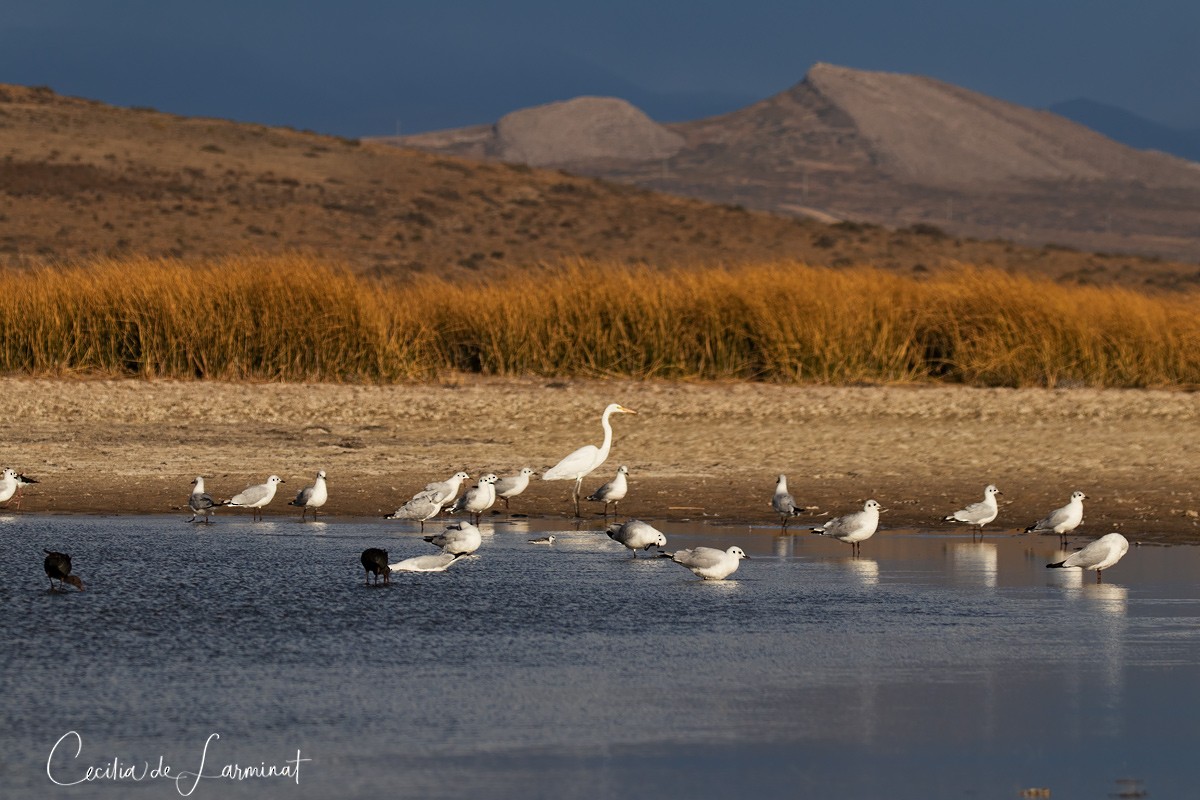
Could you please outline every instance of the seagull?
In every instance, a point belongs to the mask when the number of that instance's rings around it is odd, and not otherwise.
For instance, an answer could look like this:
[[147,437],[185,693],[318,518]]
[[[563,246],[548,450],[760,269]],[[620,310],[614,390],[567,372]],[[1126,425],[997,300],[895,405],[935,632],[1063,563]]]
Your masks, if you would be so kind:
[[955,521],[978,526],[981,536],[983,526],[995,519],[998,514],[998,508],[996,496],[1002,494],[995,485],[989,484],[984,491],[984,499],[980,502],[970,504],[963,509],[955,512],[951,515],[944,517],[944,521]]
[[871,537],[877,530],[881,508],[877,501],[870,499],[865,503],[862,511],[831,519],[820,526],[812,528],[813,532],[832,537],[852,545],[852,551],[856,556],[860,551],[862,542]]
[[622,524],[614,523],[607,528],[607,536],[632,550],[634,560],[638,549],[642,549],[648,551],[650,547],[655,546],[661,548],[666,545],[666,538],[664,534],[641,520],[631,519]]
[[530,544],[538,544],[553,545],[555,541],[556,537],[552,535],[527,540]]
[[788,491],[785,474],[779,474],[775,490],[771,503],[776,512],[780,514],[783,528],[787,528],[788,519],[804,512],[803,508],[796,505],[793,497]]
[[671,558],[674,562],[682,565],[704,580],[722,580],[737,570],[740,560],[749,558],[739,546],[732,546],[723,551],[715,548],[701,547],[676,551],[674,554],[660,553],[660,557]]
[[1088,498],[1082,491],[1074,491],[1071,496],[1069,503],[1065,506],[1053,511],[1047,516],[1025,529],[1024,533],[1057,533],[1060,537],[1064,538],[1079,526],[1083,519],[1083,500]]
[[47,554],[44,560],[44,569],[51,583],[51,590],[55,590],[54,579],[59,581],[58,589],[62,591],[64,583],[69,583],[82,592],[84,587],[80,577],[71,574],[72,568],[71,556],[67,554],[48,550],[43,550]]
[[1068,568],[1095,569],[1097,578],[1097,583],[1101,582],[1101,571],[1115,565],[1129,550],[1129,542],[1122,534],[1113,532],[1106,535],[1090,543],[1064,560],[1056,563],[1047,564],[1047,568]]
[[314,521],[317,516],[317,510],[326,503],[328,496],[326,481],[326,474],[324,470],[318,470],[314,484],[305,488],[298,493],[294,500],[290,501],[289,505],[302,507],[302,522],[306,519],[307,509],[312,508],[314,512]]
[[440,513],[444,502],[437,499],[439,495],[437,491],[425,491],[417,494],[404,505],[391,514],[386,516],[385,519],[414,519],[420,522],[422,533],[424,529],[424,522]]
[[628,467],[623,465],[618,467],[617,473],[613,480],[602,485],[591,495],[586,498],[587,501],[604,502],[604,515],[607,519],[609,504],[614,505],[614,517],[616,513],[615,507],[619,501],[625,498],[628,488],[627,479]]
[[477,485],[462,495],[448,511],[451,515],[463,510],[473,515],[475,524],[479,523],[482,513],[493,506],[496,499],[495,484],[497,480],[496,474],[488,473],[480,478]]
[[460,557],[444,552],[434,555],[427,555],[410,558],[388,566],[392,572],[438,572],[444,571]]
[[381,574],[385,584],[390,583],[390,574],[391,570],[388,565],[388,551],[377,548],[368,548],[361,553],[360,561],[365,570],[365,583],[370,586],[372,574],[377,585]]
[[504,501],[505,509],[509,511],[509,500],[523,493],[527,488],[531,477],[534,473],[533,469],[527,466],[521,469],[516,475],[500,478],[495,485],[496,497]]
[[271,502],[275,495],[278,485],[285,482],[275,475],[271,475],[264,484],[251,486],[228,500],[222,502],[221,505],[248,508],[252,509],[252,519],[262,519],[261,509]]
[[445,481],[433,482],[426,485],[423,491],[417,495],[429,492],[433,493],[433,500],[443,506],[453,502],[459,491],[463,481],[469,480],[470,476],[464,471],[459,471]]
[[585,445],[564,458],[556,465],[542,474],[542,480],[575,480],[573,498],[576,518],[580,516],[579,503],[580,488],[583,478],[602,465],[607,458],[611,449],[613,433],[609,420],[613,413],[622,413],[637,414],[632,410],[614,403],[606,407],[600,420],[604,431],[604,440],[599,448],[593,445]]
[[206,491],[203,476],[197,476],[192,482],[193,489],[189,498],[189,507],[192,512],[192,516],[189,522],[195,522],[197,516],[203,514],[205,523],[210,523],[210,515],[216,504],[213,499]]
[[468,522],[463,521],[447,527],[443,533],[425,537],[424,540],[442,549],[444,553],[459,556],[471,555],[481,546],[481,533],[476,526]]

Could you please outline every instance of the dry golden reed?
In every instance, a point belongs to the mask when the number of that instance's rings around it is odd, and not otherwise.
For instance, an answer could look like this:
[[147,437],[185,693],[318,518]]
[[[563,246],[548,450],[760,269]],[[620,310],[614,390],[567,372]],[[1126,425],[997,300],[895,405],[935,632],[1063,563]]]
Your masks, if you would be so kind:
[[1116,288],[1077,288],[990,270],[965,270],[920,280],[869,268],[834,270],[784,263],[690,270],[658,270],[588,262],[508,271],[474,283],[422,276],[400,283],[382,283],[303,256],[232,258],[203,265],[137,257],[0,275],[0,372],[35,375],[103,374],[191,378],[386,382],[428,378],[453,371],[509,375],[761,380],[792,383],[917,382],[941,381],[986,386],[1170,386],[1200,383],[1200,295],[1151,296]]

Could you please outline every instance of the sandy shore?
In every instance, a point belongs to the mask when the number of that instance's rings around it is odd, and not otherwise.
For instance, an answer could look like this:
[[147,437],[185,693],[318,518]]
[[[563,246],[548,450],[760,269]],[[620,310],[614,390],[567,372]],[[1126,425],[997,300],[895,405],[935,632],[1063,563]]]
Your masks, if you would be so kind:
[[[887,509],[883,526],[954,529],[939,520],[965,503],[980,500],[985,483],[995,482],[1004,493],[996,530],[1017,530],[1064,503],[1075,488],[1089,494],[1081,534],[1100,535],[1116,529],[1136,541],[1200,542],[1200,393],[1114,390],[995,390],[952,387],[784,387],[775,385],[461,378],[430,385],[374,386],[2,379],[7,424],[0,462],[41,480],[27,491],[20,513],[182,513],[193,476],[204,475],[213,497],[227,497],[275,472],[286,481],[267,515],[291,515],[286,502],[322,468],[329,473],[331,516],[386,515],[426,483],[465,468],[474,477],[488,470],[507,475],[526,465],[542,471],[577,447],[603,439],[598,416],[607,402],[621,402],[640,413],[615,418],[616,437],[610,460],[583,483],[590,492],[624,463],[630,467],[630,493],[620,512],[650,519],[709,519],[768,526],[776,519],[768,504],[778,472],[787,474],[793,494],[817,515],[855,510],[873,496]],[[570,483],[535,481],[512,510],[539,516],[569,515]]]

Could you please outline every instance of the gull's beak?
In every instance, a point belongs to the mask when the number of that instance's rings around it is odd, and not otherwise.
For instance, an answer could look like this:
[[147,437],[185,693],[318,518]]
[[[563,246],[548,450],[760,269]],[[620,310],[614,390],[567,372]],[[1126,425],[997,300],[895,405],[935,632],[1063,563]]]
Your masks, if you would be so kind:
[[743,557],[744,560],[749,560],[752,558],[748,555],[744,554]]

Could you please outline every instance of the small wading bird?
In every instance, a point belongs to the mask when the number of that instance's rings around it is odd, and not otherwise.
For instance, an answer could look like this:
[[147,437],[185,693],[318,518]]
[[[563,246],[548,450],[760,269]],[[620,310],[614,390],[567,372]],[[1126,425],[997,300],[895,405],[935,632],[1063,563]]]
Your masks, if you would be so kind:
[[424,540],[442,549],[446,553],[457,556],[462,556],[472,554],[480,547],[482,539],[480,530],[474,525],[464,521],[447,527],[443,533],[424,537]]
[[495,485],[496,497],[504,501],[505,511],[509,510],[509,500],[523,493],[527,488],[534,470],[526,465],[515,475],[498,479]]
[[21,474],[10,468],[6,468],[0,475],[0,503],[7,503],[15,497],[17,511],[20,508],[24,487],[38,483],[37,480]]
[[44,560],[44,570],[51,582],[51,591],[55,590],[54,581],[58,579],[59,583],[57,590],[62,591],[64,583],[71,584],[81,591],[85,588],[79,577],[71,574],[72,568],[71,555],[46,549],[43,551],[47,554]]
[[587,501],[604,502],[604,517],[607,518],[610,503],[614,508],[614,518],[616,514],[616,506],[620,500],[625,499],[628,489],[627,479],[628,467],[623,465],[618,467],[616,475],[613,480],[602,485],[591,495],[586,498]]
[[390,583],[390,569],[388,563],[388,551],[377,548],[368,548],[361,553],[360,561],[365,570],[365,584],[370,586],[372,574],[374,577],[376,585],[381,575],[385,584]]
[[553,545],[556,537],[552,535],[530,539],[527,541],[532,544],[538,544]]
[[631,550],[634,560],[639,549],[647,551],[654,546],[661,548],[666,546],[666,538],[664,534],[647,523],[636,519],[631,519],[622,524],[614,523],[607,528],[607,536]]
[[984,491],[984,499],[980,502],[972,503],[948,516],[944,517],[944,521],[955,521],[971,525],[978,526],[981,537],[983,526],[995,520],[998,515],[998,506],[996,497],[1002,494],[995,485],[989,484]]
[[704,580],[722,580],[737,570],[740,560],[749,558],[740,547],[732,546],[726,550],[704,547],[680,550],[672,554],[660,553],[660,557],[669,558],[685,567]]
[[318,470],[314,484],[303,489],[297,494],[294,500],[290,501],[288,505],[302,507],[302,521],[306,520],[307,511],[311,508],[316,520],[318,513],[318,509],[326,503],[328,495],[325,470]]
[[771,504],[775,511],[780,514],[783,530],[787,528],[788,520],[804,512],[803,508],[797,506],[792,495],[788,491],[786,477],[783,473],[777,476],[777,483]]
[[585,445],[564,458],[556,465],[542,474],[542,480],[574,480],[575,484],[573,493],[574,511],[576,517],[580,517],[579,498],[582,479],[603,464],[608,456],[612,445],[613,433],[609,418],[615,413],[637,414],[632,410],[615,403],[607,406],[602,414],[601,421],[604,432],[604,438],[600,447]]
[[1047,564],[1047,568],[1080,568],[1086,570],[1091,569],[1096,571],[1097,583],[1101,582],[1101,571],[1114,565],[1125,555],[1129,548],[1129,541],[1120,533],[1110,533],[1094,541],[1060,562]]
[[203,513],[205,523],[209,523],[211,514],[216,504],[213,499],[206,491],[203,476],[197,476],[192,482],[193,489],[189,498],[189,508],[193,512],[189,522],[195,522],[197,517]]
[[1083,500],[1088,498],[1082,491],[1074,491],[1071,496],[1068,504],[1053,511],[1044,518],[1026,528],[1024,533],[1057,533],[1063,540],[1080,525],[1083,519]]
[[878,527],[881,508],[877,501],[870,499],[864,504],[863,510],[832,519],[820,526],[812,528],[813,532],[834,538],[852,545],[852,553],[857,556],[861,550],[861,543],[873,536]]
[[478,524],[483,513],[494,505],[496,498],[494,485],[497,480],[497,475],[487,473],[480,478],[477,485],[464,493],[448,511],[452,514],[463,511],[473,516],[473,522]]
[[240,493],[220,504],[226,506],[248,508],[252,509],[252,519],[258,520],[263,518],[261,509],[271,502],[275,495],[278,485],[285,482],[275,475],[271,475],[264,484],[256,485],[248,487]]

